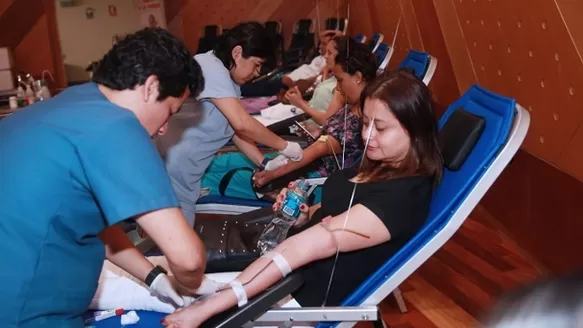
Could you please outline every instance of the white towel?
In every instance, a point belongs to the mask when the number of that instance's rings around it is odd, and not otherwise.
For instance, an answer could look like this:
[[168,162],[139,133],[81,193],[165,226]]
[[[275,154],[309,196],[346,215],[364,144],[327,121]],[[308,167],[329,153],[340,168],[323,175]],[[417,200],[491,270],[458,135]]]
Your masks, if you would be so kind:
[[[122,308],[125,310],[146,310],[164,313],[172,313],[176,310],[172,305],[162,302],[155,297],[151,295],[147,287],[142,283],[125,271],[106,260],[100,277],[98,289],[90,305],[89,309],[94,310],[108,310]],[[238,276],[240,272],[225,272],[205,275],[205,281],[196,294],[201,294],[208,293],[210,289],[227,284]],[[275,307],[292,308],[302,307],[291,296],[287,296],[275,305]],[[155,265],[160,265],[168,271],[168,264],[164,256],[155,256],[147,259]],[[284,324],[276,325],[272,323],[250,323],[244,326],[246,328],[256,327],[269,328],[277,328],[284,327]],[[316,323],[296,322],[291,327],[298,328],[307,328],[314,327]],[[208,289],[203,292],[204,287]],[[191,302],[196,299],[192,297]]]
[[[165,313],[171,313],[175,311],[174,305],[163,302],[151,295],[149,289],[145,284],[110,262],[106,259],[99,280],[98,288],[90,304],[89,309],[94,310],[107,310],[121,308],[128,310],[144,310],[155,311]],[[213,274],[213,278],[205,277],[201,286],[197,291],[197,295],[205,295],[213,293],[225,284],[234,279],[238,274],[237,272],[229,273]],[[165,268],[171,274],[168,264],[164,256],[155,256],[147,259],[155,265],[159,265]],[[185,296],[184,298],[186,306],[191,303],[197,298]]]

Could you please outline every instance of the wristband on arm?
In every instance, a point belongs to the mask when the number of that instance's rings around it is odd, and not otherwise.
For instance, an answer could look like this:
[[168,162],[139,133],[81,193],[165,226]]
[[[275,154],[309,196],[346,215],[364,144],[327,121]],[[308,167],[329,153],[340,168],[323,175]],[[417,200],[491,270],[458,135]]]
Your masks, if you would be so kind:
[[266,168],[267,163],[271,160],[270,159],[266,157],[264,157],[262,161],[259,165],[260,166],[258,166],[261,171],[265,170]]

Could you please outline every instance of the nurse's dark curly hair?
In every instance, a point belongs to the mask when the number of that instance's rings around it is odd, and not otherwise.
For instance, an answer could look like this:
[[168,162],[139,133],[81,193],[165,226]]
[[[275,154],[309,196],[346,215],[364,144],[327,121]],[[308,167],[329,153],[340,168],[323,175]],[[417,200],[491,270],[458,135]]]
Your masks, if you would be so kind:
[[157,77],[160,83],[160,87],[158,100],[163,100],[170,96],[175,97],[181,97],[189,87],[191,97],[196,97],[202,90],[204,86],[204,80],[200,66],[189,52],[183,43],[168,31],[161,28],[146,28],[125,37],[114,45],[112,49],[100,60],[94,72],[92,80],[109,88],[116,90],[132,89],[144,83],[149,76],[153,75]]
[[262,24],[257,22],[243,22],[230,29],[227,33],[221,35],[213,50],[215,55],[223,64],[229,70],[235,66],[235,62],[232,56],[232,50],[237,46],[241,46],[242,50],[242,54],[244,58],[248,58],[252,56],[260,58],[266,61],[273,61],[275,57],[275,50],[272,42],[266,30]]

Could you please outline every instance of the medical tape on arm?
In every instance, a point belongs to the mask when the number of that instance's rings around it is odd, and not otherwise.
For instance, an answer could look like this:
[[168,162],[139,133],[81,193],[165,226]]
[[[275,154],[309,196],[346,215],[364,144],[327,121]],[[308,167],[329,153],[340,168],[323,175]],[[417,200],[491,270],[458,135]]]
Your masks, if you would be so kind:
[[238,301],[238,307],[241,307],[247,304],[248,301],[247,294],[242,284],[239,280],[236,279],[232,281],[228,284],[232,287],[232,289],[235,294]]
[[[338,167],[338,169],[342,169],[342,168],[339,161],[335,151],[331,143],[328,139],[328,135],[322,135],[316,140],[319,142],[321,142],[326,143],[332,152]],[[344,153],[343,156],[344,158]]]
[[282,254],[279,253],[274,251],[269,251],[271,252],[268,252],[264,255],[262,257],[268,258],[272,260],[277,266],[281,272],[284,279],[292,270],[289,264]]

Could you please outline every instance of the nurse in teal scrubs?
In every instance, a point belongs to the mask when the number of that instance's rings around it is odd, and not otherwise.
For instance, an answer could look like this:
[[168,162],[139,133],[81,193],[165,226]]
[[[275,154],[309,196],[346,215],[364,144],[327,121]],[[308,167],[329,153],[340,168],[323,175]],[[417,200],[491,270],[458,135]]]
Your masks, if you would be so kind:
[[[186,97],[198,94],[204,84],[200,68],[181,42],[163,29],[147,29],[128,36],[115,45],[103,58],[94,74],[94,82],[68,88],[53,98],[27,107],[0,122],[0,294],[0,326],[7,328],[18,327],[84,327],[81,318],[95,292],[101,268],[105,257],[149,285],[152,293],[180,305],[180,299],[174,288],[181,293],[191,293],[200,285],[206,261],[202,244],[183,216],[163,163],[151,140],[154,135],[165,132],[168,118],[179,110]],[[136,250],[116,223],[133,217],[168,258],[174,276],[170,278],[159,268],[155,267]]]

